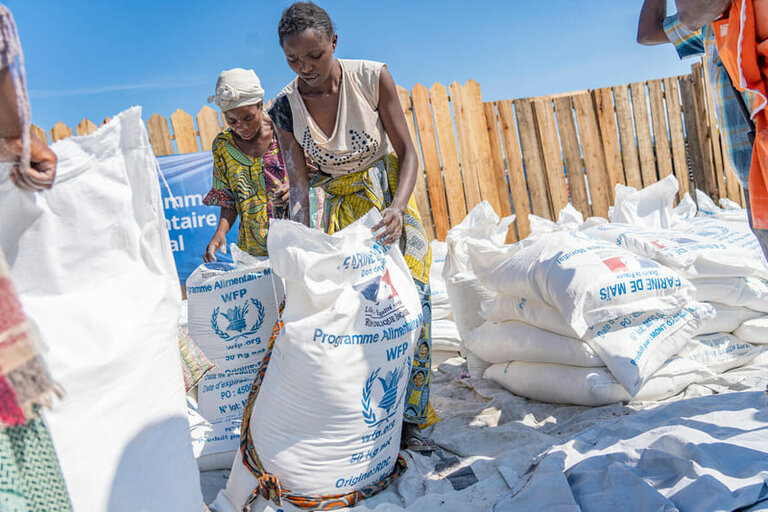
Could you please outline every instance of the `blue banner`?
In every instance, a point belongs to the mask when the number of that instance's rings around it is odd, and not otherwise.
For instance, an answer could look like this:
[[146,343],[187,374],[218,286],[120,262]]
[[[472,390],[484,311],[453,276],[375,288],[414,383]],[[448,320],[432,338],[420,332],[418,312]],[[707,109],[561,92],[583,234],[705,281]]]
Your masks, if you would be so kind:
[[[202,257],[208,244],[215,233],[219,217],[219,207],[210,207],[203,204],[203,199],[212,186],[213,159],[211,152],[163,156],[157,158],[160,168],[160,184],[167,228],[170,236],[171,244],[180,281],[184,285],[187,278],[203,261]],[[236,243],[239,224],[237,220],[227,235],[228,243]],[[217,251],[216,257],[218,261],[232,262],[228,249],[226,256]]]

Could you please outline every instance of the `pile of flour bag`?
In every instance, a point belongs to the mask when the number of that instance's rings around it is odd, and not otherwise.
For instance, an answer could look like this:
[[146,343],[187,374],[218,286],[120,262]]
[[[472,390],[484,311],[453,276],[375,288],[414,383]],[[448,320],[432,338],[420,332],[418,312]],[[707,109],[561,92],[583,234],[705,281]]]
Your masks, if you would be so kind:
[[659,400],[678,394],[691,384],[749,363],[768,345],[768,268],[756,238],[749,228],[746,211],[731,201],[721,200],[722,209],[702,192],[697,192],[698,206],[688,194],[673,208],[679,185],[673,176],[639,191],[618,184],[615,205],[606,218],[585,219],[570,205],[560,212],[557,223],[531,216],[531,235],[513,246],[503,243],[512,218],[499,219],[488,203],[481,203],[447,235],[448,253],[443,274],[470,375],[490,379],[518,395],[545,402],[597,406],[614,402]]

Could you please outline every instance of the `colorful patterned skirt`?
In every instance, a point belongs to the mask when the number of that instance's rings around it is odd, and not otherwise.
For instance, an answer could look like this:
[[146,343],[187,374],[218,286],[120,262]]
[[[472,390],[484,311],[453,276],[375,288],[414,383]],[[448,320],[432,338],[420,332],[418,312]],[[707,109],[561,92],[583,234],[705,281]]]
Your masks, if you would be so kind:
[[31,419],[24,425],[0,429],[0,512],[72,512],[72,507],[50,436],[40,418]]
[[[429,273],[432,256],[431,249],[414,198],[410,197],[403,221],[403,235],[400,239],[400,247],[419,293],[423,311],[424,325],[414,351],[414,359],[406,395],[404,421],[422,425],[427,422],[431,361],[431,311]],[[376,162],[366,170],[334,178],[314,179],[313,185],[322,186],[326,193],[324,224],[329,235],[337,232],[363,216],[372,208],[382,211],[391,204],[396,191],[399,177],[399,161],[393,153]]]

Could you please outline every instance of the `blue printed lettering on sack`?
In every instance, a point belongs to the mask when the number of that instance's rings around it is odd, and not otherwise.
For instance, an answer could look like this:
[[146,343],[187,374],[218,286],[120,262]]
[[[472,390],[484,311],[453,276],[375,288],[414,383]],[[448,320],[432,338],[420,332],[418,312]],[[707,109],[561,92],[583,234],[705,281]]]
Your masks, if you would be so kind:
[[374,467],[369,470],[351,477],[349,478],[339,478],[335,484],[336,488],[340,488],[357,485],[357,483],[373,477],[391,466],[391,457],[388,457],[381,461]]

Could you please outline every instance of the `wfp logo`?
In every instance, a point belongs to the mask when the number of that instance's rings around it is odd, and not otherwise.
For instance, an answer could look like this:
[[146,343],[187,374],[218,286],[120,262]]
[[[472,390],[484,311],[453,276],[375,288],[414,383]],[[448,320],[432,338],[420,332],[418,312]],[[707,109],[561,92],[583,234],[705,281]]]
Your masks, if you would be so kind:
[[[217,306],[213,311],[210,323],[212,328],[217,335],[222,339],[229,342],[244,337],[255,335],[264,322],[265,314],[265,309],[261,302],[254,298],[251,298],[240,305],[236,305],[223,312]],[[226,325],[223,329],[219,323],[221,317],[226,320]],[[249,320],[253,322],[249,329]],[[252,313],[251,306],[254,308]]]
[[[361,403],[363,409],[362,413],[364,421],[368,427],[373,428],[387,420],[395,414],[393,410],[398,402],[398,389],[400,381],[411,364],[410,357],[404,365],[388,372],[385,377],[379,377],[382,368],[380,367],[372,371],[367,379],[363,388]],[[374,391],[379,389],[375,385],[378,380],[381,388],[377,408],[384,412],[384,416],[380,419],[378,419],[372,403]]]
[[353,289],[361,293],[365,299],[371,302],[377,303],[381,300],[389,300],[399,295],[392,283],[389,269],[387,269],[383,275],[374,278],[366,282],[353,286]]

